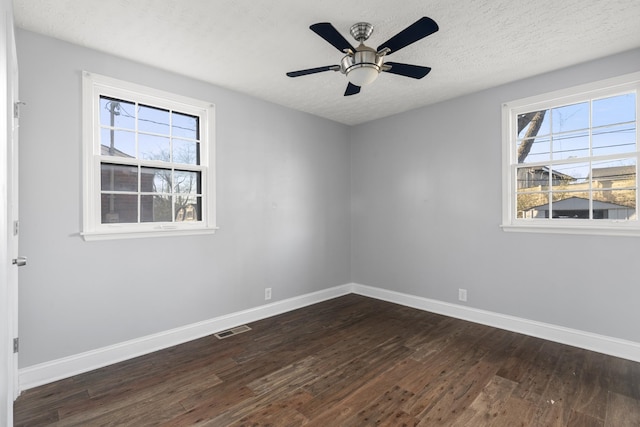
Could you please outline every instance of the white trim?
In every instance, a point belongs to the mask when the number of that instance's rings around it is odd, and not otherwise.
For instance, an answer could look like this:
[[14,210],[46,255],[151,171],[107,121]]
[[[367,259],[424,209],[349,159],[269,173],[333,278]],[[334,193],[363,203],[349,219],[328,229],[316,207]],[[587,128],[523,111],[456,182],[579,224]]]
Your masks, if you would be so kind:
[[611,227],[592,225],[571,225],[555,224],[547,222],[540,223],[545,220],[528,220],[528,222],[509,224],[504,224],[500,225],[504,232],[510,232],[538,233],[561,234],[581,234],[613,236],[634,237],[640,236],[640,228],[627,226]]
[[98,232],[84,232],[79,234],[87,241],[110,240],[123,239],[128,239],[148,237],[158,237],[181,236],[196,235],[213,234],[220,228],[216,227],[200,227],[173,229],[166,226],[156,226],[154,230],[143,230],[125,231],[115,228],[112,230],[106,230]]
[[358,284],[352,284],[353,293],[426,311],[515,332],[581,348],[630,360],[640,362],[640,343],[597,334],[512,316],[426,298]]
[[630,360],[640,362],[640,343],[511,316],[369,286],[351,283],[249,309],[151,335],[28,367],[19,370],[19,382],[21,391],[49,383],[193,340],[244,324],[253,322],[327,300],[353,293],[414,308],[536,337]]
[[327,300],[349,294],[352,290],[348,284],[272,303],[173,329],[78,354],[20,369],[18,374],[20,389],[22,391],[133,358],[187,342],[244,324],[253,322]]
[[606,96],[610,96],[612,91],[624,91],[637,84],[640,79],[640,72],[636,72],[627,74],[572,87],[566,88],[505,103],[506,106],[521,113],[539,108],[551,108],[584,100],[585,96],[596,98]]

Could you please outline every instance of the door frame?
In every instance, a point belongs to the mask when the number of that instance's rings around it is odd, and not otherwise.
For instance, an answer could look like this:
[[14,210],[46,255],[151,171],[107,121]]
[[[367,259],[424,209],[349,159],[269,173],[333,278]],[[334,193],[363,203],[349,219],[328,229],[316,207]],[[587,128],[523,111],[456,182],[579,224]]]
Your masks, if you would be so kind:
[[[8,129],[8,164],[7,171],[9,175],[7,185],[8,193],[8,227],[7,231],[9,251],[9,259],[13,260],[19,257],[19,157],[19,114],[20,110],[18,79],[18,68],[13,17],[11,12],[7,18],[7,61]],[[17,398],[20,392],[18,377],[18,353],[13,344],[13,339],[18,339],[18,265],[10,264],[9,269],[8,286],[9,322],[11,337],[11,354],[13,358],[13,400]]]
[[0,171],[0,215],[0,277],[1,281],[0,296],[0,378],[1,387],[0,394],[0,424],[13,425],[13,403],[19,392],[17,369],[17,355],[13,350],[13,340],[17,335],[17,267],[11,264],[11,260],[17,257],[18,238],[13,231],[14,214],[17,218],[17,193],[18,189],[17,174],[17,133],[14,137],[14,105],[17,95],[17,65],[12,5],[11,0],[0,0],[0,81],[5,82],[0,84]]

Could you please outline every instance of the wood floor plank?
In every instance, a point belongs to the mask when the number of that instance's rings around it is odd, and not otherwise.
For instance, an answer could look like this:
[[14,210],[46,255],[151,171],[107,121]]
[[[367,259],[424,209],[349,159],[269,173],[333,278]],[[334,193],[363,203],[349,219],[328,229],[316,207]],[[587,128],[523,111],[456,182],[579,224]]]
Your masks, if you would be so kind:
[[418,420],[403,410],[404,403],[414,395],[412,393],[398,386],[394,386],[373,400],[367,405],[345,421],[347,425],[361,426],[374,425],[417,425]]
[[252,330],[223,340],[209,336],[24,392],[14,404],[14,426],[216,426],[316,426],[320,427],[381,425],[396,426],[463,426],[556,427],[595,426],[613,427],[640,426],[640,363],[630,361],[356,295],[348,295],[249,324]]
[[536,406],[530,401],[511,395],[502,407],[500,412],[490,424],[490,427],[529,427],[535,415]]
[[88,425],[91,420],[96,423],[100,420],[120,419],[124,413],[133,413],[128,419],[137,419],[141,413],[143,420],[147,413],[158,414],[161,409],[163,413],[169,412],[174,416],[184,412],[184,408],[179,403],[181,398],[200,389],[211,387],[222,382],[214,375],[210,375],[210,367],[204,367],[165,382],[148,385],[144,385],[139,389],[129,391],[118,396],[103,395],[95,399],[91,399],[61,406],[58,411],[60,418],[60,423],[66,425]]
[[607,411],[604,426],[607,427],[623,427],[640,426],[640,401],[631,397],[610,391],[608,398]]
[[[517,383],[502,377],[495,375],[491,380],[481,391],[473,401],[469,407],[470,411],[465,411],[462,417],[452,421],[449,425],[466,426],[488,426],[495,422],[502,412],[502,408],[508,400],[517,386]],[[433,421],[433,417],[426,417],[422,422],[425,426],[430,425],[429,422]]]
[[604,423],[603,420],[598,419],[577,411],[576,410],[572,410],[569,420],[566,427],[604,427]]

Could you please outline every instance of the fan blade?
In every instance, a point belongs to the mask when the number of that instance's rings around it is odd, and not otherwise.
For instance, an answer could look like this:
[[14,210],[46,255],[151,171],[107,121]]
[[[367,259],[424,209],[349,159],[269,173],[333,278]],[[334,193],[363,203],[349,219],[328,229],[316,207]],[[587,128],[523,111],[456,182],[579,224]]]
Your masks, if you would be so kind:
[[287,72],[286,75],[290,77],[297,77],[312,74],[328,71],[332,70],[336,71],[340,69],[340,65],[333,65],[331,66],[326,66],[309,69],[299,70],[300,71]]
[[332,24],[328,23],[318,23],[310,26],[310,29],[313,31],[340,51],[343,52],[348,49],[355,52],[356,49],[338,32]]
[[361,88],[349,82],[345,92],[344,95],[345,96],[349,96],[354,95],[359,93]]
[[430,18],[426,17],[423,17],[384,43],[380,45],[377,49],[378,52],[385,48],[391,50],[386,54],[391,54],[435,32],[439,29],[437,23]]
[[391,68],[385,71],[390,73],[404,76],[409,77],[416,79],[420,79],[424,77],[431,71],[431,67],[426,67],[408,64],[392,62],[385,62],[384,66],[385,65],[391,66]]

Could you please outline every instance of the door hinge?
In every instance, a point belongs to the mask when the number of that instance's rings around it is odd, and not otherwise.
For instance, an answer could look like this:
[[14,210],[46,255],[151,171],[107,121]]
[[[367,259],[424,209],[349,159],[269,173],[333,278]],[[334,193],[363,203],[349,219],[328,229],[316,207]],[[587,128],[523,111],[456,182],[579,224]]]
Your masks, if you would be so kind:
[[18,101],[14,102],[14,118],[19,119],[20,117],[20,106],[22,105],[26,105],[26,103],[21,101]]
[[19,349],[19,338],[17,337],[13,339],[13,353],[18,353]]

